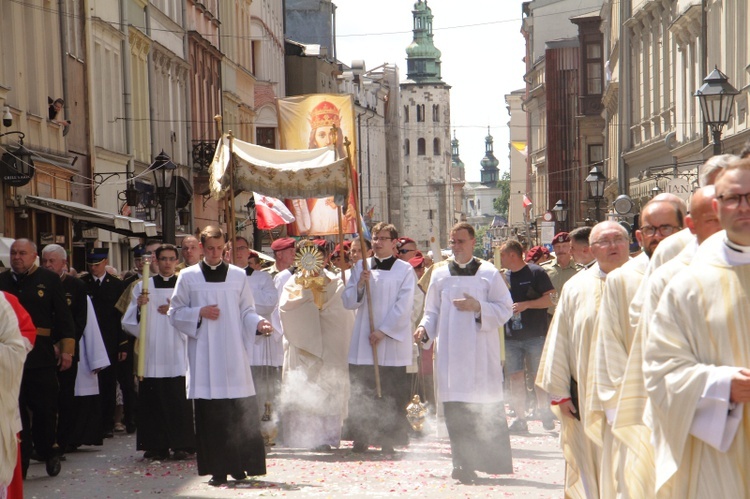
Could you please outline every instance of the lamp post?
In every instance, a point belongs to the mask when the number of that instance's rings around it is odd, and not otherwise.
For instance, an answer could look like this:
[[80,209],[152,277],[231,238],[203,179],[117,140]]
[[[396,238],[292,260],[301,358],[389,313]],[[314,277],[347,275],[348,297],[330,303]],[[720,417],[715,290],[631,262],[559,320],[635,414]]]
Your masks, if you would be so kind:
[[713,155],[719,155],[722,153],[721,148],[721,136],[723,127],[728,123],[731,115],[734,100],[739,91],[729,84],[727,76],[720,71],[716,67],[704,80],[704,84],[695,92],[695,96],[699,99],[704,122],[711,129],[713,141]]
[[176,198],[173,180],[174,173],[177,167],[171,160],[169,156],[162,150],[156,157],[154,161],[148,168],[153,174],[162,215],[162,237],[163,243],[170,244],[175,244],[175,223],[176,209],[175,202]]
[[551,210],[555,213],[556,220],[560,222],[560,227],[561,231],[565,226],[565,223],[567,219],[568,209],[566,204],[561,198],[554,206]]
[[600,203],[604,196],[604,192],[606,184],[606,177],[599,167],[599,165],[595,165],[590,171],[585,180],[589,187],[590,193],[590,199],[594,200],[595,206],[595,221],[598,222],[601,220],[600,211]]
[[660,194],[662,191],[662,189],[657,185],[659,184],[655,184],[650,190],[651,194],[652,199],[653,198]]

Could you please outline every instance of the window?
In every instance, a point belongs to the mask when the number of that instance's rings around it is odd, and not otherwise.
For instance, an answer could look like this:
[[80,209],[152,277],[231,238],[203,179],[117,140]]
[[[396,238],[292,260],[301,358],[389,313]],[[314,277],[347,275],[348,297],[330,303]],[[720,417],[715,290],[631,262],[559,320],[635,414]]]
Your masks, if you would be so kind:
[[275,128],[269,127],[256,127],[256,144],[265,147],[269,148],[274,149],[276,148],[275,135]]
[[417,154],[421,156],[426,154],[425,149],[426,151],[425,139],[423,138],[419,138],[418,141],[418,150]]
[[432,121],[436,123],[440,121],[439,118],[439,105],[437,104],[433,104],[432,109]]
[[404,122],[407,123],[409,122],[409,107],[410,106],[406,105],[404,107]]
[[417,112],[417,122],[424,122],[425,120],[425,105],[423,104],[419,104],[416,106]]
[[410,154],[410,143],[409,139],[406,139],[404,143],[404,155],[407,156]]
[[441,153],[440,140],[439,138],[434,138],[433,143],[433,155],[438,157]]
[[588,162],[590,166],[594,164],[603,162],[604,156],[604,146],[601,144],[589,144],[588,147]]
[[603,82],[603,72],[602,47],[599,42],[590,42],[585,44],[585,66],[586,70],[584,95],[598,95],[602,94]]

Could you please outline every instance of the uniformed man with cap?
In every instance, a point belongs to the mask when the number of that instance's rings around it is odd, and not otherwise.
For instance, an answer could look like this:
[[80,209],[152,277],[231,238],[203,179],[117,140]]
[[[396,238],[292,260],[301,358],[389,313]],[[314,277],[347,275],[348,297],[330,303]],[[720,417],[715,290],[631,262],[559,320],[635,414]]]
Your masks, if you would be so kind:
[[[18,239],[10,247],[11,270],[0,274],[0,290],[8,292],[18,297],[20,303],[28,312],[37,330],[37,337],[34,347],[26,358],[19,400],[23,427],[21,436],[22,444],[22,470],[24,477],[28,468],[33,446],[40,458],[46,462],[46,470],[49,476],[57,476],[61,469],[59,452],[55,445],[59,389],[56,369],[65,370],[71,368],[75,345],[75,326],[72,315],[66,303],[64,291],[59,277],[55,273],[36,265],[37,252],[36,245],[28,239]],[[56,358],[55,345],[59,350],[59,358]]]
[[578,267],[572,258],[571,247],[571,240],[568,232],[560,232],[553,237],[552,246],[555,253],[554,258],[541,264],[542,268],[546,271],[555,289],[552,298],[553,304],[547,309],[550,316],[550,322],[555,309],[557,298],[560,294],[563,286],[571,277],[577,273]]
[[82,278],[87,287],[87,291],[91,299],[110,362],[110,366],[100,371],[98,377],[102,406],[103,436],[110,439],[113,435],[114,423],[114,412],[116,403],[117,367],[120,360],[124,360],[127,355],[127,340],[121,326],[121,314],[115,306],[126,287],[125,283],[118,277],[106,272],[109,250],[105,248],[92,248],[87,254],[86,259],[89,273]]

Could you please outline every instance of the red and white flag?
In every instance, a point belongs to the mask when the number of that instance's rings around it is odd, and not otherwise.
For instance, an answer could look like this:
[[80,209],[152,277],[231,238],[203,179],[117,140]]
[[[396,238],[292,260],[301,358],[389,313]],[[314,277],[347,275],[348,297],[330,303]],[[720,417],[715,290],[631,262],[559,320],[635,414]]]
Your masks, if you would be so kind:
[[278,226],[291,223],[295,221],[295,217],[282,201],[276,198],[259,194],[254,192],[253,194],[255,203],[256,211],[257,225],[259,229],[272,229]]
[[526,208],[527,208],[532,205],[532,201],[530,199],[527,195],[524,195],[523,198],[523,207]]

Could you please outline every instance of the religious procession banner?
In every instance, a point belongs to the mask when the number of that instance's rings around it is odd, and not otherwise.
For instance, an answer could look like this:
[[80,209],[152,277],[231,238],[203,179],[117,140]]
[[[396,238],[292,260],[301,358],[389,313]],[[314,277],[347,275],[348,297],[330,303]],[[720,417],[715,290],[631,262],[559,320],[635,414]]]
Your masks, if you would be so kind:
[[[353,174],[357,171],[353,99],[351,95],[314,94],[277,100],[281,149],[295,150],[327,147],[332,149],[338,158],[345,158],[344,137],[348,138],[352,144],[350,148]],[[356,214],[353,208],[353,192],[348,197],[334,197],[322,192],[310,196],[306,199],[289,199],[294,196],[284,196],[286,204],[295,217],[295,222],[287,226],[288,234],[294,236],[319,235],[338,235],[338,213],[337,206],[344,206],[343,232],[349,234],[356,233]],[[338,133],[332,134],[334,124],[338,128]]]
[[[234,188],[236,192],[243,191],[254,192],[279,198],[308,198],[314,196],[334,196],[345,199],[349,192],[346,174],[347,162],[345,158],[337,159],[334,150],[329,147],[311,150],[302,150],[294,151],[270,149],[233,138],[231,147],[235,155]],[[220,196],[229,188],[230,138],[225,134],[220,141],[210,167],[210,187],[213,195]]]

